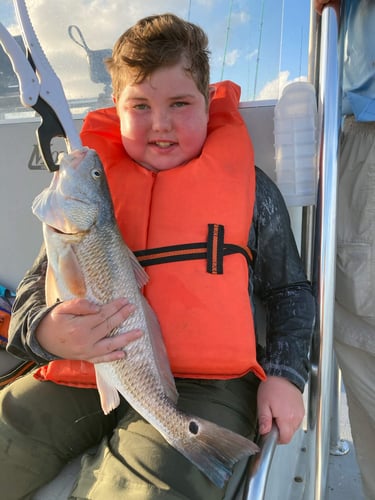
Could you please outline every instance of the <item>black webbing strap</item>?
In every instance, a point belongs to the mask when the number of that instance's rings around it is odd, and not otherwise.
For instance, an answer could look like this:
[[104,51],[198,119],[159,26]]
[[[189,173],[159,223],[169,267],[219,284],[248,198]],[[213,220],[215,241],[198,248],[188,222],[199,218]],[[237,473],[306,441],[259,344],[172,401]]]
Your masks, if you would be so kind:
[[[4,387],[23,375],[27,373],[37,366],[33,361],[23,361],[19,360],[19,361],[15,366],[13,365],[4,372],[5,373],[0,373],[0,391]],[[12,356],[9,354],[10,358]]]
[[224,226],[217,224],[208,224],[208,237],[206,242],[193,243],[168,246],[137,251],[133,252],[143,267],[159,264],[190,260],[204,259],[207,260],[207,272],[213,274],[224,274],[223,264],[224,256],[240,253],[248,260],[250,266],[252,258],[249,248],[233,244],[224,243]]

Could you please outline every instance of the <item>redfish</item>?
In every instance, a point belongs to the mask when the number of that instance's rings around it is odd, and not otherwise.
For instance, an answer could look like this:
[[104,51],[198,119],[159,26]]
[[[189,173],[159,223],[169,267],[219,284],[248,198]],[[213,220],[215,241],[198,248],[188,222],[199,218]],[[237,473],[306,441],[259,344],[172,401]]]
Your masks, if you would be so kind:
[[96,381],[104,414],[108,413],[118,406],[120,393],[136,411],[159,431],[169,444],[175,448],[194,464],[218,487],[223,487],[237,461],[258,451],[257,445],[240,435],[206,420],[184,413],[177,408],[178,395],[157,318],[141,291],[148,278],[146,273],[123,240],[116,223],[109,191],[102,165],[95,151],[84,147],[64,157],[49,186],[33,202],[33,212],[42,222],[48,261],[46,281],[46,300],[48,304],[77,297],[85,298],[97,304],[103,304],[119,297],[125,297],[136,306],[135,312],[109,335],[114,335],[139,328],[145,333],[126,347],[127,357],[121,360],[95,364]]

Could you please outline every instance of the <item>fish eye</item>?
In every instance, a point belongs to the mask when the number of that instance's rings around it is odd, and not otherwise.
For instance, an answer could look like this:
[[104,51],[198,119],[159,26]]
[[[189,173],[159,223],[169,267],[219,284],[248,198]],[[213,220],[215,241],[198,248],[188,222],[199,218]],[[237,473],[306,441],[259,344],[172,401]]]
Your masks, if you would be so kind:
[[93,169],[91,172],[91,175],[94,180],[96,180],[100,178],[101,176],[101,171],[97,169]]

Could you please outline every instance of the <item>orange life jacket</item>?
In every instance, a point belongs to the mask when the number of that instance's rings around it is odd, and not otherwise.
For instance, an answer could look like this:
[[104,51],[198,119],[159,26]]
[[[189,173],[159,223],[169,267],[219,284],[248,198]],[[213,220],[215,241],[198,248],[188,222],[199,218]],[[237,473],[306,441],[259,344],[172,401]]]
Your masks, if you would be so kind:
[[[211,103],[207,139],[200,156],[180,167],[156,173],[146,169],[130,159],[122,146],[119,123],[115,108],[94,111],[87,116],[81,134],[84,144],[96,150],[102,160],[108,181],[118,225],[126,243],[137,255],[151,278],[143,292],[158,316],[173,373],[177,377],[221,379],[239,377],[251,370],[264,380],[265,374],[256,359],[256,346],[252,313],[248,290],[248,261],[245,257],[255,198],[255,175],[252,145],[245,125],[238,111],[240,88],[232,82],[223,82],[216,85],[215,95]],[[90,365],[84,362],[60,360],[52,362],[38,371],[38,377],[69,385],[89,387],[95,383]]]

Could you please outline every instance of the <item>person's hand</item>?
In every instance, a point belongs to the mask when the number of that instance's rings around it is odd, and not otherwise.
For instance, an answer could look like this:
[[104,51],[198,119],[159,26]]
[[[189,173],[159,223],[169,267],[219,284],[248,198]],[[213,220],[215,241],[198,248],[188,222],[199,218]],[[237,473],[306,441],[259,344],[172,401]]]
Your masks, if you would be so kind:
[[314,0],[314,6],[316,11],[320,14],[322,14],[322,11],[325,6],[330,6],[335,8],[337,15],[339,12],[340,4],[340,0]]
[[121,324],[134,310],[134,306],[123,297],[112,301],[102,306],[96,305],[84,299],[75,299],[63,302],[52,309],[43,319],[38,326],[36,333],[36,337],[41,347],[52,354],[65,359],[76,359],[89,361],[94,363],[114,361],[125,357],[126,353],[123,349],[131,342],[139,338],[143,332],[139,330],[134,330],[111,337],[106,337],[110,332]]
[[258,413],[259,431],[262,435],[270,432],[274,419],[279,431],[279,444],[288,444],[296,431],[301,425],[305,412],[302,394],[299,389],[286,379],[281,377],[270,376],[266,380],[261,382],[259,386],[257,400],[258,398]]

